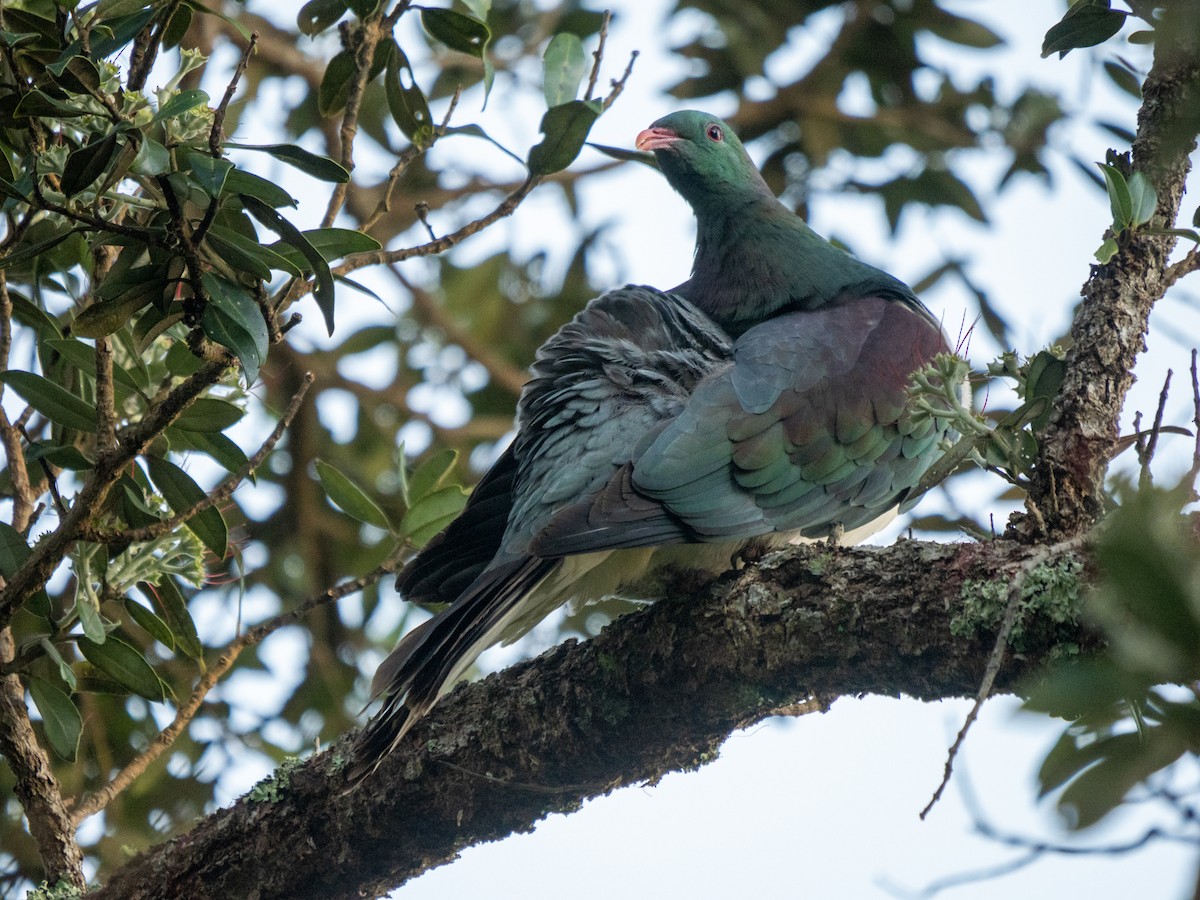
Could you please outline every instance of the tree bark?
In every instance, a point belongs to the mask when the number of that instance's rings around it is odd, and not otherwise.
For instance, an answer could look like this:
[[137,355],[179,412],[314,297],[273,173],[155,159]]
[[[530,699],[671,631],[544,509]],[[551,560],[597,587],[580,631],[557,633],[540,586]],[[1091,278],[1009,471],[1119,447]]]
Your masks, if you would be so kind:
[[[1104,486],[1109,462],[1115,452],[1124,400],[1134,380],[1133,367],[1144,348],[1151,310],[1173,282],[1167,277],[1168,258],[1178,239],[1137,229],[1120,236],[1120,252],[1107,264],[1094,267],[1081,292],[1084,299],[1074,315],[1066,376],[1040,444],[1040,455],[1027,496],[1028,515],[1015,520],[1010,534],[1028,539],[1060,540],[1084,533],[1100,520],[1104,507]],[[1200,32],[1193,3],[1176,3],[1167,7],[1164,20],[1156,30],[1155,61],[1142,86],[1143,97],[1129,170],[1144,172],[1157,192],[1157,211],[1148,226],[1159,229],[1175,227],[1200,123]]]
[[[96,898],[347,898],[384,893],[429,868],[453,859],[463,847],[527,830],[551,812],[567,812],[622,785],[656,781],[670,771],[693,768],[714,759],[725,737],[799,701],[876,693],[931,699],[975,693],[996,637],[990,627],[963,636],[963,611],[992,609],[998,621],[1009,586],[1035,551],[1014,542],[948,545],[908,541],[886,548],[798,548],[770,556],[753,569],[723,577],[707,589],[681,583],[678,596],[621,619],[588,643],[567,642],[530,661],[455,691],[415,728],[374,777],[346,794],[347,742],[282,770],[233,805],[208,817],[188,834],[148,850],[115,873]],[[1031,618],[1023,623],[1023,654],[1005,667],[1001,685],[1010,688],[1060,642],[1086,643],[1090,638],[1080,626],[1040,626]],[[1064,573],[1067,587],[1077,593],[1077,577]]]

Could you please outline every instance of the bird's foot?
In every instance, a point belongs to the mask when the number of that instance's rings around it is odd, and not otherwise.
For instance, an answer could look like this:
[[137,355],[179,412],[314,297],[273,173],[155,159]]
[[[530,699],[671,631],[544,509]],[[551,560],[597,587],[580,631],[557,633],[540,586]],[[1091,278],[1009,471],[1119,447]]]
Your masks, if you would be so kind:
[[730,562],[732,570],[739,571],[760,561],[768,552],[770,548],[764,541],[753,540],[740,547],[731,557]]

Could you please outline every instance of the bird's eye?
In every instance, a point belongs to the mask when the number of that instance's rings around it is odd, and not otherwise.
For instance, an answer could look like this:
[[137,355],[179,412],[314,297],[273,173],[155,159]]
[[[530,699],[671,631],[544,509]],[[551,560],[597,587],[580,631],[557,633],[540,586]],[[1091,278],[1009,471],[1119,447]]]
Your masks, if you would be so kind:
[[707,125],[706,135],[712,142],[719,142],[723,141],[724,137],[723,131],[720,126],[713,124]]

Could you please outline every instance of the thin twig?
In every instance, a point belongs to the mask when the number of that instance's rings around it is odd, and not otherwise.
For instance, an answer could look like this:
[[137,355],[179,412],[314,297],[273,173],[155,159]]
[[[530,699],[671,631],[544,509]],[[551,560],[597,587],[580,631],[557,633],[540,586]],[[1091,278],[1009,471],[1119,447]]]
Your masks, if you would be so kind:
[[298,412],[305,396],[315,379],[311,372],[305,372],[299,387],[272,432],[263,444],[238,470],[223,481],[219,486],[186,509],[166,519],[146,526],[110,532],[106,532],[83,525],[79,531],[80,538],[91,542],[108,544],[149,541],[175,530],[198,513],[227,500],[272,451]]
[[943,778],[927,805],[918,815],[923,821],[940,799],[952,777],[955,760],[968,733],[984,703],[990,695],[1006,654],[1009,638],[1014,627],[1021,607],[1022,591],[1027,575],[1035,568],[1046,560],[1066,551],[1074,549],[1086,539],[1086,534],[1038,549],[1022,564],[1013,576],[1008,592],[1005,611],[974,703],[948,752],[944,767]]
[[361,229],[366,234],[391,208],[391,201],[399,180],[409,165],[433,146],[440,137],[444,135],[461,97],[462,88],[460,84],[451,97],[448,108],[439,126],[435,128],[431,140],[425,144],[413,143],[398,155],[396,164],[391,169],[381,198],[375,209],[362,224]]
[[589,76],[587,89],[583,100],[589,101],[593,98],[603,57],[604,49],[612,16],[611,10],[605,10],[598,36],[598,44],[596,49],[593,53],[593,64]]
[[1162,426],[1162,421],[1167,400],[1173,371],[1168,369],[1159,398],[1155,418],[1151,428],[1149,438],[1143,448],[1139,439],[1138,455],[1140,466],[1139,484],[1142,489],[1150,487],[1152,483],[1152,476],[1150,470],[1150,466],[1156,451],[1158,439]]
[[251,34],[249,41],[240,58],[230,79],[220,102],[214,111],[213,121],[209,136],[209,148],[213,158],[220,158],[222,154],[221,145],[224,140],[224,131],[223,127],[229,106],[238,85],[245,72],[249,61],[257,46],[259,35],[257,31]]
[[613,104],[623,91],[627,82],[631,75],[635,62],[639,55],[639,50],[633,50],[626,67],[621,77],[610,82],[610,92],[606,97],[602,104],[602,110],[607,111]]
[[102,810],[171,746],[199,711],[207,695],[234,663],[243,650],[259,644],[268,636],[280,628],[295,623],[312,610],[362,590],[394,571],[403,548],[402,544],[386,561],[371,572],[308,598],[291,611],[276,616],[250,629],[226,645],[219,657],[199,680],[185,703],[179,707],[172,722],[156,735],[149,747],[125,765],[107,785],[79,801],[70,812],[71,823],[76,827],[89,817]]
[[1163,286],[1164,290],[1185,276],[1200,269],[1200,244],[1192,248],[1185,256],[1175,263],[1167,267],[1163,275]]
[[[356,44],[352,48],[356,65],[354,77],[349,82],[346,105],[339,131],[339,146],[338,163],[349,172],[354,170],[354,143],[357,135],[359,113],[375,51],[385,32],[379,21],[368,18],[358,29],[345,32]],[[350,184],[349,180],[335,184],[320,227],[331,227],[345,202]]]
[[1200,499],[1196,486],[1197,480],[1200,476],[1200,379],[1198,379],[1197,360],[1197,350],[1193,349],[1191,355],[1190,373],[1193,396],[1193,420],[1195,440],[1194,444],[1192,465],[1185,477],[1191,488],[1193,500]]

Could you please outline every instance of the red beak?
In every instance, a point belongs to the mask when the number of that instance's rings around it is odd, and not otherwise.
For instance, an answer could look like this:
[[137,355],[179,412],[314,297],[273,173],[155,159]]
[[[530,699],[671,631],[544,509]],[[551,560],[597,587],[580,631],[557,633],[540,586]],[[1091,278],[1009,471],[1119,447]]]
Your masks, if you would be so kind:
[[669,148],[676,142],[680,140],[680,136],[670,129],[663,127],[652,127],[640,132],[635,139],[635,148],[641,151],[655,151]]

